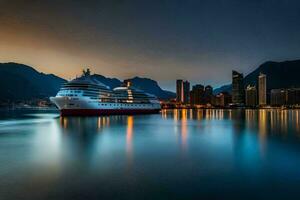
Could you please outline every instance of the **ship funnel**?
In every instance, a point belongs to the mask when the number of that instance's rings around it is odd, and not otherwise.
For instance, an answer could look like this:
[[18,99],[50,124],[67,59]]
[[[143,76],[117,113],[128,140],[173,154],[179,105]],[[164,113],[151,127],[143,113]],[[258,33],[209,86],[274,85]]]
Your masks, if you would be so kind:
[[126,81],[125,79],[123,85],[127,87],[133,86],[132,85],[132,83],[130,79],[127,79]]

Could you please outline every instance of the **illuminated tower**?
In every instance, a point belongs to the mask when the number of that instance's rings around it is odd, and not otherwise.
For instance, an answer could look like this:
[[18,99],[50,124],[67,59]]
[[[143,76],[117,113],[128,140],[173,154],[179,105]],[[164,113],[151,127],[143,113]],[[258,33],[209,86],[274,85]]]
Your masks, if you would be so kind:
[[186,104],[189,103],[190,86],[190,83],[188,81],[178,80],[176,82],[176,100],[178,103],[182,103]]
[[257,91],[255,86],[252,86],[248,85],[246,89],[246,106],[253,107],[255,107],[257,104]]
[[258,78],[258,87],[259,101],[259,105],[262,106],[267,104],[266,101],[266,89],[267,91],[266,82],[266,75],[261,73],[260,74]]
[[243,78],[243,74],[239,73],[236,71],[232,71],[232,103],[236,105],[240,105],[244,104],[244,87]]

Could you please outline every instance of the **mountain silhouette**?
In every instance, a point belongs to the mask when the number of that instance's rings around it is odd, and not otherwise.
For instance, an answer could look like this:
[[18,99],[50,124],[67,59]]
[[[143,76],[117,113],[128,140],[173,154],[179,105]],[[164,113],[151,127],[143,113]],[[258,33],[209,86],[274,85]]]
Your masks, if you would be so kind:
[[52,74],[47,74],[41,73],[37,71],[33,68],[29,66],[21,64],[13,63],[0,63],[0,100],[5,101],[25,100],[29,100],[39,98],[43,98],[55,95],[59,89],[62,84],[67,81]]

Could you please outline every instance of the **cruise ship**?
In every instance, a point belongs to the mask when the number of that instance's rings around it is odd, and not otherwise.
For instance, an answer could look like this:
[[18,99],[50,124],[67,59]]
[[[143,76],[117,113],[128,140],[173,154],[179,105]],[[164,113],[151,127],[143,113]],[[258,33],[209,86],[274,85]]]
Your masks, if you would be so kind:
[[60,111],[62,116],[70,116],[77,115],[75,116],[98,115],[123,114],[137,114],[158,113],[161,108],[159,100],[153,95],[144,92],[132,86],[129,81],[125,82],[123,86],[112,89],[100,82],[90,76],[89,70],[83,72],[82,76],[66,83],[62,87],[55,97],[50,97],[50,101],[54,103]]

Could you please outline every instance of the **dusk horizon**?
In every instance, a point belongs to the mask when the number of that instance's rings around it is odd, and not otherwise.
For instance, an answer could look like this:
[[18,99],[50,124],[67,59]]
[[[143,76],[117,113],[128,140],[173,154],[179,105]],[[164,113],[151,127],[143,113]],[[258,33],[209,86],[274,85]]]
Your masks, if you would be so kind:
[[[122,81],[136,77],[143,78],[147,78],[158,82],[159,85],[162,89],[167,90],[172,92],[176,92],[175,83],[175,81],[179,79],[183,80],[187,80],[191,81],[189,79],[181,78],[175,78],[174,80],[170,80],[170,86],[169,87],[160,83],[164,81],[155,80],[153,77],[147,76],[147,74],[140,76],[142,75],[135,75],[129,76],[125,78],[122,78],[94,72],[95,71],[91,71],[92,75],[93,74],[101,75],[107,78],[114,78],[118,79]],[[52,74],[61,78],[63,78],[68,81],[73,79],[82,75],[82,71],[86,69],[91,69],[94,67],[84,65],[81,68],[73,77],[68,77],[60,76],[57,74],[55,74],[50,71],[49,72],[39,71],[39,67],[28,65],[30,64],[16,62],[12,61],[7,61],[9,62],[0,62],[0,64],[10,63],[14,63],[24,65],[31,67],[41,73]],[[215,89],[217,89],[225,85],[231,84],[231,78],[228,78],[228,80],[221,83],[217,85],[211,84],[207,84],[202,80],[192,80],[191,83],[192,85],[201,84],[206,85],[210,85]],[[238,71],[246,76],[248,75],[256,69],[262,64],[266,63],[267,62],[287,62],[295,60],[300,60],[300,58],[298,59],[282,60],[278,60],[272,59],[274,60],[268,60],[262,63],[261,63],[257,66],[251,71],[245,73],[242,71]],[[237,69],[232,69],[226,72],[228,73],[224,75],[226,76],[231,76],[231,72]]]

